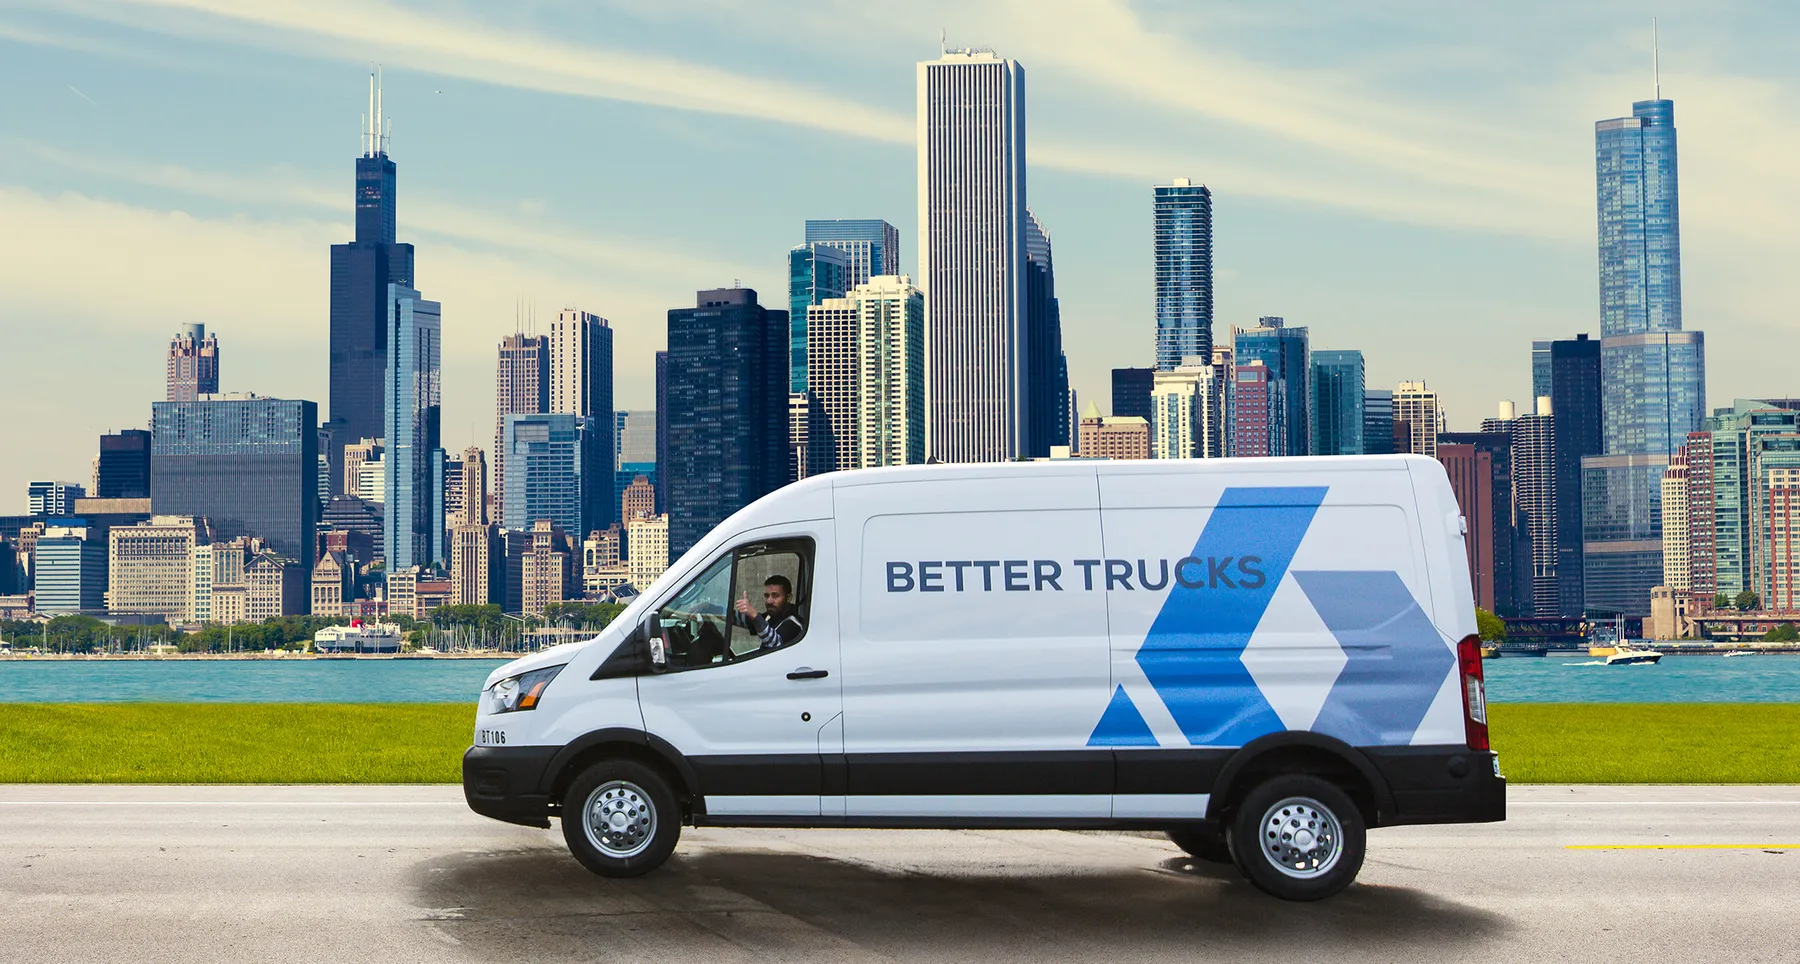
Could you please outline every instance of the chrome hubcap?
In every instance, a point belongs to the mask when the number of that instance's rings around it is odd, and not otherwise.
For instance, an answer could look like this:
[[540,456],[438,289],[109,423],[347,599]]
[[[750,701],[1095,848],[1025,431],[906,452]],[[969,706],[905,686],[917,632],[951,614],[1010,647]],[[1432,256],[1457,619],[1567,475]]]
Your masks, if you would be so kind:
[[1263,853],[1271,865],[1287,876],[1302,879],[1317,877],[1331,870],[1342,856],[1342,828],[1333,812],[1312,798],[1292,797],[1280,801],[1266,811],[1261,821],[1260,842]]
[[637,785],[624,781],[610,781],[595,789],[586,801],[584,825],[589,842],[604,855],[611,858],[629,858],[641,853],[649,846],[657,827],[657,815],[647,793]]

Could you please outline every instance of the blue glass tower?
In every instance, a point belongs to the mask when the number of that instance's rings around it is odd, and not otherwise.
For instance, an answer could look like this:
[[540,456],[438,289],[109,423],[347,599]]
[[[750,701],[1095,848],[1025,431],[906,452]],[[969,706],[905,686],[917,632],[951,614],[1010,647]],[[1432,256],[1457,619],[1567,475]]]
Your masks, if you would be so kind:
[[387,318],[388,361],[384,387],[386,453],[384,551],[389,572],[416,566],[434,566],[445,562],[443,503],[445,454],[440,441],[441,373],[441,305],[421,298],[419,291],[396,284],[389,287]]
[[789,253],[789,319],[790,329],[789,392],[804,393],[807,387],[807,307],[821,304],[826,298],[842,298],[853,286],[850,254],[830,245],[810,242],[792,248]]
[[[597,428],[592,419],[567,413],[507,414],[502,428],[509,474],[502,509],[502,524],[509,530],[529,530],[535,522],[548,519],[566,532],[578,532],[583,522],[584,497],[590,490],[582,473],[594,462],[585,450],[593,441]],[[610,489],[611,472],[593,482]]]
[[1304,327],[1287,327],[1281,317],[1263,316],[1256,328],[1236,330],[1235,357],[1239,368],[1259,362],[1268,368],[1272,380],[1279,380],[1282,394],[1282,410],[1286,412],[1285,429],[1278,450],[1269,454],[1279,456],[1296,456],[1312,454],[1311,369],[1308,328]]
[[1211,358],[1213,310],[1212,230],[1212,200],[1208,188],[1178,177],[1171,186],[1154,186],[1154,271],[1156,302],[1156,370],[1170,371],[1181,365],[1184,357]]
[[1659,98],[1634,103],[1632,116],[1596,122],[1598,258],[1601,317],[1602,454],[1582,459],[1584,603],[1589,614],[1649,612],[1649,590],[1661,582],[1660,480],[1672,454],[1705,417],[1704,347],[1701,332],[1682,331],[1677,155],[1673,102]]
[[1356,350],[1321,350],[1312,354],[1312,414],[1315,436],[1314,455],[1358,455],[1364,453],[1365,371],[1362,353]]
[[881,219],[810,219],[805,222],[804,242],[789,253],[790,393],[806,392],[806,307],[819,304],[826,298],[840,297],[875,276],[899,274],[899,242],[897,228]]

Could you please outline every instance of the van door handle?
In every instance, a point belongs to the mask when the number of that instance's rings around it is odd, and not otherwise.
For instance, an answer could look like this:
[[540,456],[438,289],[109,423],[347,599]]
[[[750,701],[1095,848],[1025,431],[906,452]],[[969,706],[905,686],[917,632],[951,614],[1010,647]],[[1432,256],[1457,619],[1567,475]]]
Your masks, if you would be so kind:
[[820,669],[816,670],[809,667],[801,667],[787,674],[787,679],[792,680],[798,680],[826,678],[829,674],[827,670]]

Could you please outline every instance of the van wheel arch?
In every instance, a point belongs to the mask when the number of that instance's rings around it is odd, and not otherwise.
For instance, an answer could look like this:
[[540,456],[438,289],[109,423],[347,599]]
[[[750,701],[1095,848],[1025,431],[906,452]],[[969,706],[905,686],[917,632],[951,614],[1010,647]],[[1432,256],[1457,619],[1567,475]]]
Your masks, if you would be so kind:
[[1382,826],[1395,812],[1394,800],[1385,779],[1363,753],[1336,738],[1308,731],[1290,731],[1259,736],[1233,754],[1221,771],[1208,803],[1207,819],[1223,825],[1230,820],[1237,806],[1256,785],[1273,775],[1296,773],[1318,776],[1339,785],[1358,807],[1368,827]]
[[698,782],[695,773],[678,751],[664,740],[640,730],[611,728],[586,734],[574,740],[558,753],[546,771],[547,783],[542,789],[548,793],[552,808],[556,809],[567,789],[580,774],[597,761],[604,759],[626,759],[638,761],[659,770],[675,792],[685,816],[691,819],[694,803],[698,798]]

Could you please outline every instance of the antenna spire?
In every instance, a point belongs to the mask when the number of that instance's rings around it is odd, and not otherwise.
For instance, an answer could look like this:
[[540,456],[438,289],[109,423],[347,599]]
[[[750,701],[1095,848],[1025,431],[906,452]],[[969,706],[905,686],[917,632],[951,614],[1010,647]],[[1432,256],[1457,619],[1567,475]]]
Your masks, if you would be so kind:
[[368,107],[363,117],[362,142],[363,156],[372,156],[375,152],[371,133],[375,115],[375,104],[376,100],[375,89],[376,85],[375,74],[372,69],[369,80]]
[[1653,79],[1656,99],[1661,100],[1660,87],[1659,38],[1659,29],[1658,18],[1653,17]]

